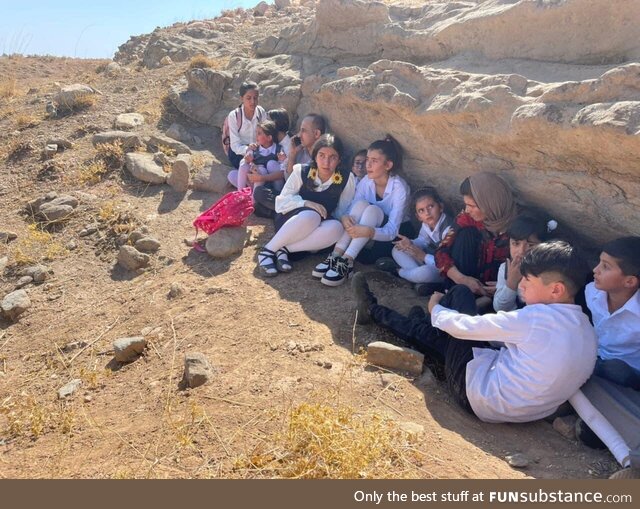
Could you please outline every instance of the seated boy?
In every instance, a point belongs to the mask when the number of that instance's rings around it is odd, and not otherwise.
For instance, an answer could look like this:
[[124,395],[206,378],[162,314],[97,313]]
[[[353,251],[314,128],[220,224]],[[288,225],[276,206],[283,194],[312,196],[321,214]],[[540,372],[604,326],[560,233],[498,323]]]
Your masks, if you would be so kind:
[[[520,310],[477,316],[474,296],[466,286],[456,284],[446,296],[436,292],[428,303],[431,319],[414,308],[407,318],[388,308],[379,305],[368,287],[363,273],[356,274],[353,283],[358,303],[359,322],[370,319],[388,328],[426,354],[444,362],[445,377],[449,390],[460,405],[486,422],[525,422],[541,419],[555,412],[591,375],[595,363],[597,346],[595,332],[579,306],[574,303],[574,297],[589,272],[585,262],[572,246],[562,240],[537,245],[524,256],[521,266],[522,278],[520,289],[527,306]],[[502,341],[505,346],[497,350],[490,347],[487,341]]]
[[594,374],[620,385],[640,389],[640,236],[619,238],[604,245],[599,263],[594,269],[594,282],[587,285],[585,292],[586,301],[591,313],[598,340],[598,356]]

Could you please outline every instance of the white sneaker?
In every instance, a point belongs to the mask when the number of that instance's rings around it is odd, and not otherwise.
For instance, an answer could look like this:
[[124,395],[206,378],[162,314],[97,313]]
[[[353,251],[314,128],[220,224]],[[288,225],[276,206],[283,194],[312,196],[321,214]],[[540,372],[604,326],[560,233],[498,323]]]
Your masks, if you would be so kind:
[[337,257],[330,253],[325,260],[317,265],[312,272],[312,276],[316,278],[323,278],[327,271],[331,269]]
[[336,257],[332,267],[327,271],[321,280],[322,283],[328,286],[338,286],[343,284],[353,273],[353,267],[346,258],[340,257]]

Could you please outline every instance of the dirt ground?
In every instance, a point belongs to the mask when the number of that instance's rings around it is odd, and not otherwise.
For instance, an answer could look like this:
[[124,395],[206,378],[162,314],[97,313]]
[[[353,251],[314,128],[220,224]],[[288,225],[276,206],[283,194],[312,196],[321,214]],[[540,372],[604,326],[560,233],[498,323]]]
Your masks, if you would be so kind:
[[[26,287],[33,306],[15,323],[0,318],[0,478],[142,478],[271,477],[280,475],[254,458],[266,457],[288,422],[290,410],[305,402],[348,408],[367,423],[380,416],[395,422],[420,424],[425,430],[406,438],[407,464],[383,475],[434,478],[602,478],[616,469],[613,459],[607,452],[593,451],[556,433],[547,421],[523,425],[487,425],[455,407],[441,384],[399,375],[382,377],[385,371],[367,364],[360,350],[373,340],[400,341],[374,326],[354,326],[354,302],[349,286],[325,288],[309,275],[320,255],[296,263],[294,273],[265,280],[256,271],[255,251],[274,231],[268,220],[249,218],[250,241],[240,255],[221,261],[189,249],[183,240],[193,236],[192,220],[220,196],[201,192],[174,193],[168,185],[148,186],[135,181],[122,170],[115,170],[95,184],[80,183],[81,168],[95,156],[91,134],[111,129],[115,115],[129,110],[143,113],[148,121],[140,133],[161,133],[176,119],[200,136],[205,144],[193,150],[208,150],[221,159],[218,131],[192,125],[164,105],[167,88],[186,69],[186,63],[153,70],[131,68],[115,79],[97,71],[100,61],[45,58],[1,57],[0,68],[0,231],[16,232],[18,239],[0,245],[0,258],[8,256],[8,267],[0,276],[0,297],[14,290],[18,276],[15,254],[30,255],[54,271],[45,284]],[[117,251],[107,224],[94,235],[79,237],[81,230],[104,216],[126,210],[131,221],[146,225],[162,245],[149,270],[137,276],[115,265]],[[44,240],[29,244],[31,219],[20,212],[26,202],[51,191],[71,193],[81,198],[73,217]],[[91,108],[60,118],[46,118],[45,104],[57,84],[88,83],[104,93]],[[197,389],[179,390],[185,352],[204,352],[216,370],[211,382]],[[380,276],[372,284],[382,301],[402,311],[424,301],[400,281]],[[112,340],[141,334],[144,328],[151,345],[137,361],[122,366],[113,362]],[[40,152],[49,138],[71,139],[75,146],[55,156],[53,168],[40,159]],[[84,381],[81,389],[68,400],[58,401],[57,389],[76,377]],[[511,468],[504,457],[519,451],[531,460],[526,469]],[[62,347],[72,342],[86,342],[87,346],[66,353]],[[168,296],[172,283],[180,285],[182,294],[172,298]],[[34,149],[16,153],[15,148],[29,142]]]

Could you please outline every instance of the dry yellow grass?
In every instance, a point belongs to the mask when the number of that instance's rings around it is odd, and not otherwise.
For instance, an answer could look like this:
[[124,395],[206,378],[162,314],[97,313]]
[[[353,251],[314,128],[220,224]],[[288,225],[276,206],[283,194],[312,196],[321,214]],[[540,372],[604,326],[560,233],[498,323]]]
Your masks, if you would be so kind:
[[79,173],[74,180],[75,183],[82,185],[94,185],[101,181],[103,177],[108,171],[107,165],[101,160],[95,160],[80,168]]
[[22,235],[13,247],[13,256],[14,262],[18,265],[26,265],[36,263],[44,260],[48,261],[63,257],[68,254],[68,250],[61,244],[55,240],[52,234],[39,228],[37,224],[29,224],[26,236]]
[[376,415],[368,416],[358,416],[352,408],[303,403],[291,410],[285,431],[267,438],[253,453],[236,461],[236,470],[268,474],[274,477],[295,478],[389,478],[414,477],[418,475],[418,453],[408,445],[402,432],[389,420]]
[[35,127],[41,123],[41,118],[33,114],[28,113],[24,113],[17,116],[14,120],[16,129],[20,130],[28,128]]
[[0,81],[0,99],[8,99],[16,96],[18,92],[17,81],[15,78],[2,78]]
[[74,409],[64,403],[44,403],[29,395],[25,395],[18,400],[6,399],[0,404],[0,415],[4,415],[5,423],[1,434],[8,438],[27,437],[35,440],[48,432],[58,431],[64,434],[70,434],[73,430],[76,419]]
[[209,58],[204,55],[196,55],[190,60],[189,65],[189,69],[200,68],[210,68],[215,65],[213,60]]
[[125,158],[125,154],[122,142],[117,140],[112,143],[97,144],[96,149],[96,160],[103,161],[107,168],[120,168],[123,166]]
[[177,155],[177,151],[174,149],[168,146],[162,145],[158,145],[157,149],[164,154],[169,157],[174,157]]

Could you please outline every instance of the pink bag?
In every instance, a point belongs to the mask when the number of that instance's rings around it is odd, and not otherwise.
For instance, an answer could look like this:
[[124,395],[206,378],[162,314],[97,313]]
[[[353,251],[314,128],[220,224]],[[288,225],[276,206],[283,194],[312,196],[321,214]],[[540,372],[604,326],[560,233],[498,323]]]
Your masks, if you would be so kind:
[[[251,188],[248,187],[241,190],[233,191],[225,195],[208,209],[197,217],[193,222],[196,232],[196,238],[199,230],[202,230],[210,235],[222,228],[228,226],[240,226],[244,223],[246,218],[254,211]],[[204,250],[194,242],[194,248],[201,251]]]

